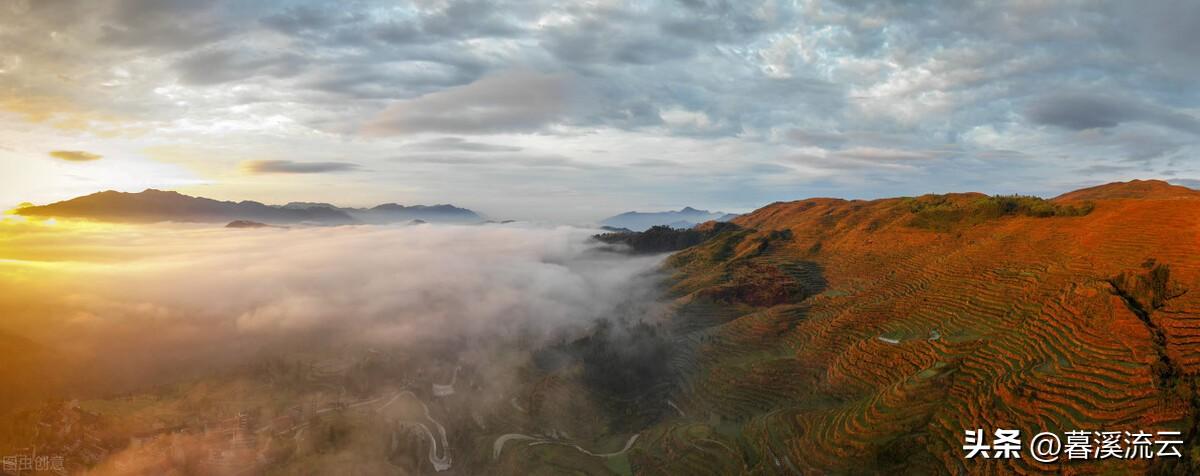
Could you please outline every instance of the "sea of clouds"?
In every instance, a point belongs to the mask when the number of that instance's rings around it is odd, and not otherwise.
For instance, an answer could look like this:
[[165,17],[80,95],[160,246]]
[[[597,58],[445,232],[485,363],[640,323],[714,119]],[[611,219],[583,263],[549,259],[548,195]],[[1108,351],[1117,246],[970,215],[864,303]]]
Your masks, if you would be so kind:
[[589,239],[593,229],[507,225],[456,226],[442,225],[229,229],[206,225],[94,226],[88,227],[8,222],[0,225],[0,314],[0,331],[36,342],[62,367],[84,368],[91,384],[103,383],[112,390],[208,372],[269,354],[334,349],[453,346],[468,358],[487,359],[490,353],[479,350],[516,343],[529,347],[582,332],[599,319],[651,311],[662,256],[636,257],[608,251]]

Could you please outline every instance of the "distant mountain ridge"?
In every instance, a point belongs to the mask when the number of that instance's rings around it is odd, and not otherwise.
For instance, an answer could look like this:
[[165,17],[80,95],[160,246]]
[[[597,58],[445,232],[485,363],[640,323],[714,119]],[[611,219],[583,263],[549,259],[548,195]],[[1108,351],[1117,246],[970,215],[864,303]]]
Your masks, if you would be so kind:
[[1161,180],[1133,180],[1126,182],[1110,183],[1082,189],[1066,193],[1054,198],[1056,201],[1079,200],[1143,199],[1193,199],[1200,198],[1200,191],[1180,185],[1171,184]]
[[146,223],[172,221],[179,222],[216,222],[247,221],[275,224],[311,223],[325,225],[338,225],[363,223],[382,224],[420,220],[428,222],[455,223],[478,223],[484,219],[473,211],[446,204],[429,206],[421,205],[406,206],[393,203],[384,204],[371,208],[344,208],[325,203],[295,202],[280,206],[251,201],[232,202],[185,195],[177,192],[148,189],[137,193],[105,191],[41,206],[25,206],[14,210],[17,215],[28,216],[80,218],[104,221]]
[[634,231],[644,231],[654,226],[668,226],[672,228],[690,228],[698,224],[710,221],[717,221],[721,222],[728,221],[738,216],[718,211],[714,212],[696,209],[689,206],[676,211],[652,212],[643,212],[633,211],[624,213],[607,218],[601,221],[601,225],[617,228],[624,228]]

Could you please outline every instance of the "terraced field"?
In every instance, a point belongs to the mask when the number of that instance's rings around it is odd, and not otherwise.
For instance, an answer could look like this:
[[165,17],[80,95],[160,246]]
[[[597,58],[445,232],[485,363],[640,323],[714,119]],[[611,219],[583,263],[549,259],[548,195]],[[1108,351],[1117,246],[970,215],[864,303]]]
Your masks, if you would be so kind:
[[[773,204],[733,221],[742,229],[726,232],[670,258],[676,309],[671,326],[681,350],[673,361],[682,382],[673,399],[680,412],[645,434],[629,455],[633,471],[644,474],[767,474],[822,473],[1002,474],[1059,471],[1071,474],[1165,472],[1195,474],[1200,455],[1191,455],[1200,409],[1195,383],[1200,372],[1200,294],[1188,290],[1200,288],[1200,192],[1156,182],[1131,182],[1081,191],[1050,202],[1057,207],[1095,207],[1089,213],[1069,216],[1010,215],[949,223],[935,230],[913,225],[914,198],[871,201],[816,199]],[[1184,458],[1152,461],[1094,460],[1042,464],[1030,459],[963,459],[963,431],[976,428],[1015,428],[1029,436],[1040,431],[1095,430],[1182,430],[1190,448]],[[975,193],[936,197],[946,207],[965,207],[986,197]]]

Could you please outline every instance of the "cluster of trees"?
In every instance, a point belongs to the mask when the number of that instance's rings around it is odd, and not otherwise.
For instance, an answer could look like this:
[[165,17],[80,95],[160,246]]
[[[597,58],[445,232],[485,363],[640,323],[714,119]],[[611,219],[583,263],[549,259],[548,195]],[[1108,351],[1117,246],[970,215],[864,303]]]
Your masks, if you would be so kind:
[[696,227],[688,229],[678,229],[667,226],[654,226],[642,232],[614,232],[595,235],[594,239],[607,244],[622,244],[627,246],[632,253],[647,254],[673,252],[699,244],[724,231],[739,228],[735,224],[724,222],[716,222],[710,226]]
[[540,350],[534,359],[544,363],[555,362],[549,369],[578,368],[581,382],[595,401],[604,402],[612,427],[627,430],[639,428],[667,408],[666,398],[675,382],[670,362],[675,351],[666,332],[658,326],[630,318],[600,319],[587,335]]
[[964,200],[944,195],[927,195],[907,200],[909,211],[914,215],[909,224],[914,227],[941,231],[945,231],[956,225],[978,223],[1007,216],[1054,217],[1088,215],[1094,208],[1093,202],[1073,203],[1057,203],[1033,196],[1015,195],[1003,195],[987,196],[972,200]]
[[982,213],[995,216],[1018,215],[1037,217],[1070,216],[1081,216],[1089,214],[1094,208],[1094,202],[1085,202],[1079,205],[1073,204],[1061,204],[1048,201],[1039,197],[1018,195],[999,195],[986,197],[974,206]]

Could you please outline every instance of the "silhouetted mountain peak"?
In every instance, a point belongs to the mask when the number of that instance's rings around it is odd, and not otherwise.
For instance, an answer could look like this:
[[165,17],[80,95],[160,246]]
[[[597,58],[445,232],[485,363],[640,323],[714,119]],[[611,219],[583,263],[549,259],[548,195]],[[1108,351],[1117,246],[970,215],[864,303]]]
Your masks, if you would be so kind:
[[268,225],[263,223],[245,220],[234,220],[229,223],[224,227],[229,228],[263,228],[272,227],[272,225]]
[[339,208],[334,205],[328,203],[318,202],[290,202],[282,206],[283,208],[296,209],[324,208],[335,209]]
[[147,189],[136,194],[109,190],[47,205],[18,208],[15,212],[21,215],[77,218],[121,222],[224,222],[237,221],[271,223],[310,223],[327,224],[376,223],[382,224],[406,222],[416,219],[432,222],[477,222],[483,219],[470,210],[443,204],[430,207],[386,204],[370,209],[341,208],[325,203],[293,202],[279,207],[250,200],[235,202],[188,196],[177,192]]
[[616,228],[623,228],[635,231],[643,231],[655,226],[669,226],[673,228],[691,228],[697,224],[709,221],[727,221],[737,215],[698,209],[689,206],[685,206],[677,211],[651,212],[642,212],[634,211],[622,213],[602,220],[599,224]]

